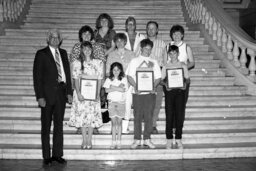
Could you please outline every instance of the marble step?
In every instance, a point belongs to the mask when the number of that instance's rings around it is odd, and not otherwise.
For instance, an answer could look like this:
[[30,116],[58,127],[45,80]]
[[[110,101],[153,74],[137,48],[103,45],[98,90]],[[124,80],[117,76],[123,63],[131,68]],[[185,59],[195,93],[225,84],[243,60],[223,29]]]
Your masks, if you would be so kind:
[[[252,118],[244,119],[241,118],[237,119],[228,119],[212,120],[214,119],[208,120],[185,120],[183,129],[184,133],[184,135],[187,131],[191,131],[198,132],[202,133],[206,131],[210,131],[208,133],[212,131],[218,133],[216,132],[222,133],[224,129],[225,131],[223,132],[232,130],[235,131],[242,130],[246,131],[249,129],[253,129],[255,133],[256,131],[256,124],[255,126],[256,117]],[[35,134],[40,134],[41,128],[41,121],[39,120],[0,120],[0,130],[1,134],[4,133],[26,134],[30,133]],[[112,123],[108,122],[98,129],[100,134],[111,134],[111,124]],[[64,134],[75,134],[77,130],[75,127],[71,127],[67,125],[66,121],[65,120],[63,128]],[[157,124],[157,128],[159,132],[159,134],[164,134],[165,132],[165,125],[166,125],[165,121],[158,121]],[[129,122],[129,126],[130,134],[133,134],[134,126],[134,122]],[[144,124],[142,124],[142,129],[144,128]],[[51,128],[51,133],[53,130],[53,128]]]
[[[198,142],[206,144],[233,143],[240,143],[251,142],[251,143],[256,141],[256,130],[248,130],[244,132],[226,132],[224,131],[220,133],[207,133],[207,131],[204,133],[198,133],[193,131],[187,133],[185,131],[182,138],[182,142],[186,145],[191,144],[197,144]],[[41,134],[20,134],[0,133],[0,145],[2,144],[17,145],[21,144],[39,145],[41,144]],[[93,135],[93,144],[97,146],[104,146],[107,150],[111,144],[112,140],[112,135],[104,135],[100,134],[98,135]],[[81,135],[75,134],[64,134],[64,146],[70,146],[70,145],[79,147],[81,144]],[[153,143],[157,145],[157,146],[166,144],[166,138],[165,134],[153,134],[151,138]],[[127,146],[132,145],[134,135],[132,134],[126,134],[122,136],[122,145]]]
[[[196,119],[203,118],[252,118],[256,116],[256,107],[254,106],[232,106],[225,108],[221,107],[216,107],[212,108],[208,107],[189,107],[189,105],[186,109],[186,119],[193,118],[198,118]],[[11,107],[1,107],[1,110],[0,119],[8,119],[15,120],[23,119],[36,120],[40,118],[40,110],[37,106],[29,108],[25,107],[9,106]],[[71,111],[70,106],[69,104],[66,109],[65,116],[65,122],[69,119]],[[161,110],[160,108],[159,119],[164,121],[165,117],[165,110],[163,107]],[[133,120],[133,115],[131,110],[131,120]]]
[[[28,45],[32,46],[36,44],[45,45],[45,46],[47,45],[44,39],[45,38],[45,34],[43,37],[35,37],[31,38],[24,36],[20,37],[10,36],[3,36],[1,40],[0,38],[0,45],[7,45],[24,46],[28,46]],[[74,44],[78,42],[77,39],[77,35],[69,35],[68,38],[63,41],[63,45],[65,46],[70,45],[68,46],[73,46]],[[193,46],[203,45],[204,43],[204,38],[198,38],[197,40],[190,38],[192,39],[185,39],[186,43]],[[163,40],[167,43],[169,42],[170,38],[167,37],[167,38]]]
[[[46,35],[47,30],[38,28],[37,29],[33,28],[27,28],[25,29],[5,29],[6,35],[9,36],[24,36],[29,38],[36,37],[34,38],[41,37],[45,37]],[[72,28],[67,29],[59,28],[61,32],[63,37],[65,38],[70,36],[71,37],[76,37],[78,41],[78,32],[80,28],[77,29],[70,29]],[[185,35],[184,40],[185,40],[191,37],[192,38],[198,37],[200,36],[200,32],[198,31],[190,31],[185,29]],[[162,29],[162,27],[159,31],[159,34],[169,34],[170,30],[170,28],[165,30]],[[147,33],[145,31],[145,27],[141,29],[136,28],[138,29],[136,30],[143,34]],[[124,25],[122,28],[118,29],[115,28],[116,31],[124,31]],[[96,27],[94,25],[93,23],[92,28]],[[168,37],[169,39],[169,36]]]
[[[220,60],[215,60],[199,59],[195,59],[195,61],[197,68],[203,68],[201,67],[210,68],[219,68],[220,64]],[[4,60],[6,61],[1,60],[0,66],[10,66],[17,67],[15,66],[20,67],[32,67],[34,62],[33,60],[28,61],[24,61],[20,60],[18,61],[8,60]]]
[[[22,58],[20,59],[14,58],[10,60],[8,59],[1,59],[0,68],[14,68],[12,69],[25,68],[30,67],[32,71],[33,63],[33,59],[27,60],[23,60]],[[208,72],[207,70],[209,69],[209,72],[212,69],[218,69],[220,66],[220,60],[216,59],[212,60],[213,59],[201,59],[195,58],[195,64],[196,62],[195,69],[202,69],[202,72],[204,72],[206,76]]]
[[[23,29],[32,29],[30,28],[37,29],[46,29],[57,28],[68,29],[75,30],[79,30],[80,28],[83,24],[79,23],[71,23],[73,24],[65,23],[61,23],[57,24],[53,23],[49,23],[33,22],[26,22],[25,24],[20,27]],[[159,26],[160,30],[170,30],[171,26],[169,25],[176,24],[183,25],[187,24],[183,21],[178,21],[180,22],[171,23],[167,25],[164,23],[163,23],[160,25]],[[144,29],[145,29],[147,21],[145,21],[142,25],[138,25],[138,31]],[[124,29],[124,23],[123,23],[119,25],[115,25],[114,29]],[[96,24],[94,23],[86,23],[89,25],[93,26]]]
[[[35,52],[27,52],[23,53],[15,52],[10,52],[6,53],[0,53],[0,60],[2,61],[6,60],[13,61],[18,60],[29,61],[33,61],[35,56]],[[193,54],[196,60],[197,59],[209,59],[207,60],[213,59],[217,59],[219,58],[215,57],[215,53],[213,52],[204,52],[197,51],[193,52]],[[70,51],[67,51],[68,55]],[[192,72],[194,70],[193,68]]]
[[[211,108],[209,107],[189,107],[189,105],[186,109],[186,119],[195,118],[199,119],[202,118],[206,119],[207,118],[211,118],[209,119],[216,118],[252,118],[256,116],[256,106],[246,106],[242,107],[236,106],[231,106],[226,108],[218,107]],[[32,120],[36,120],[40,119],[40,108],[36,107],[26,108],[28,107],[22,107],[13,106],[9,107],[1,107],[0,119],[3,120],[3,119],[12,120],[20,120],[18,119],[26,120],[24,119]],[[71,112],[69,104],[66,109],[65,116],[65,121],[68,121]],[[165,111],[162,107],[159,114],[159,119],[164,121],[165,117]],[[131,120],[133,120],[133,115],[131,112]]]
[[[160,160],[183,159],[193,159],[216,158],[222,158],[245,157],[256,157],[256,143],[238,143],[216,144],[201,144],[199,143],[195,145],[185,145],[184,149],[175,149],[167,150],[163,145],[161,149],[146,149],[140,148],[132,150],[127,147],[121,150],[101,150],[100,146],[96,146],[91,150],[81,150],[80,147],[69,146],[65,147],[64,151],[64,155],[65,159],[70,160],[109,160],[110,164],[114,164],[116,162],[113,160]],[[32,146],[22,145],[13,147],[12,145],[2,147],[1,150],[2,153],[1,158],[4,159],[42,159],[42,154],[41,147],[37,145]]]
[[[235,78],[233,77],[228,77],[219,76],[215,77],[192,77],[191,80],[191,85],[194,86],[201,86],[205,85],[205,86],[224,85],[233,85],[234,83]],[[31,78],[21,79],[18,77],[14,80],[10,78],[6,77],[0,80],[0,85],[33,85],[33,79]]]
[[[192,96],[230,96],[245,95],[246,93],[246,88],[234,88],[236,89],[232,89],[224,90],[226,89],[220,90],[209,90],[195,89],[197,90],[190,89],[189,95]],[[33,87],[32,87],[29,89],[18,89],[15,87],[14,86],[12,87],[2,88],[4,87],[0,86],[0,95],[12,95],[27,96],[31,96],[35,95]]]
[[[14,46],[4,45],[0,46],[0,51],[6,53],[10,52],[14,52],[15,51],[20,53],[35,52],[40,49],[45,47],[45,45],[43,44],[35,44],[32,46]],[[207,52],[209,49],[209,45],[199,45],[198,47],[198,44],[195,48],[193,45],[192,49],[193,47],[193,52],[198,51],[203,52]],[[61,47],[65,49],[69,52],[72,50],[73,45],[70,45],[68,46],[64,44],[65,45]]]
[[[256,98],[251,96],[190,96],[187,105],[187,107],[236,107],[241,107],[245,106],[250,107],[253,105],[256,105]],[[3,107],[29,107],[27,108],[33,107],[37,107],[38,105],[34,96],[21,96],[13,95],[15,96],[5,95],[0,95],[0,106]],[[162,102],[162,108],[164,108],[165,104],[166,103]]]
[[[245,87],[238,87],[240,86],[234,87],[229,86],[209,87],[199,87],[201,86],[193,87],[193,85],[190,89],[189,94],[191,96],[230,96],[245,95],[246,93],[247,88]],[[10,95],[27,96],[31,96],[35,95],[33,86],[16,86],[4,85],[0,85],[0,95]],[[14,78],[15,79],[17,76],[14,77]],[[1,79],[1,75],[0,77]]]
[[[203,67],[201,68],[196,68],[192,70],[189,71],[190,78],[191,77],[198,77],[202,76],[206,77],[219,76],[225,76],[225,74],[227,71],[227,69],[221,68],[207,68],[207,69]],[[32,76],[32,68],[27,68],[24,70],[12,70],[0,69],[0,76]],[[30,61],[33,59],[19,59],[15,58],[9,61],[17,61],[17,62],[21,60],[22,61]],[[0,62],[4,61],[5,59],[0,58]]]

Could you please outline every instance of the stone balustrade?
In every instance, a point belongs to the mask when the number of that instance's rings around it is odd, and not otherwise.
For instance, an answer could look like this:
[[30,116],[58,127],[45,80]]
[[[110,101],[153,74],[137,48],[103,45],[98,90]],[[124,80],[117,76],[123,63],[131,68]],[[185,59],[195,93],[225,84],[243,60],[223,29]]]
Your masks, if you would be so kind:
[[0,0],[0,22],[8,21],[9,22],[15,22],[17,20],[21,13],[26,3],[26,0]]
[[[256,42],[246,34],[239,27],[232,23],[232,19],[228,18],[228,17],[217,1],[207,0],[184,0],[185,7],[188,14],[192,23],[197,24],[203,24],[208,33],[211,37],[216,43],[216,45],[220,48],[222,52],[226,54],[226,57],[234,67],[238,70],[244,75],[251,81],[255,83],[256,81],[255,71],[256,71],[255,59],[256,51]],[[249,65],[247,63],[250,58]]]

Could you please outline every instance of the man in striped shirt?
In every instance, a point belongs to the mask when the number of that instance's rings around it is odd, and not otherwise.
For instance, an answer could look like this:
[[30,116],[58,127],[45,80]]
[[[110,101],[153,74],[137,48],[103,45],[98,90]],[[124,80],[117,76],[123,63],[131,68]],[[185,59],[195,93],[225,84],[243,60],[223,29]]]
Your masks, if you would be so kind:
[[[151,58],[157,60],[158,63],[161,68],[165,65],[167,57],[166,47],[166,43],[162,40],[157,37],[158,33],[158,23],[154,21],[149,21],[146,26],[147,38],[148,38],[154,43],[150,57]],[[157,91],[156,102],[154,111],[153,116],[153,128],[152,133],[157,135],[158,131],[156,127],[157,126],[156,124],[160,110],[162,102],[163,94],[163,90],[162,85],[159,84],[157,87]]]

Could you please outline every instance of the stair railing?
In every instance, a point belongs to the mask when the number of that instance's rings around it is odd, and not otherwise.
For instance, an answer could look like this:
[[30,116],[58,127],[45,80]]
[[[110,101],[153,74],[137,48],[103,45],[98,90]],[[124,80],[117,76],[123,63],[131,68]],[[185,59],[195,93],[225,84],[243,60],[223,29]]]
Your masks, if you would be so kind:
[[[256,68],[255,60],[256,52],[256,41],[250,37],[238,26],[234,23],[232,18],[225,12],[218,1],[212,0],[183,0],[185,7],[190,19],[193,24],[202,24],[207,31],[209,36],[215,43],[220,50],[234,67],[238,71],[244,76],[248,78],[251,83],[256,83],[256,78],[255,74]],[[247,57],[251,58],[248,66],[247,61],[248,63]],[[252,84],[249,85],[252,86]]]
[[15,22],[17,20],[21,13],[26,3],[26,0],[0,0],[0,22],[6,21],[11,22]]

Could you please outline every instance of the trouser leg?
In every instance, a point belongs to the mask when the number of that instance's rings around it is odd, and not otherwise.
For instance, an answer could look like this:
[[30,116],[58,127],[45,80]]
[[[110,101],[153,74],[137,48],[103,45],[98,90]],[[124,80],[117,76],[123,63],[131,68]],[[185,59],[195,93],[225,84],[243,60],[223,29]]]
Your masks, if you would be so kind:
[[154,106],[156,99],[156,95],[154,94],[148,94],[146,95],[142,95],[146,98],[143,98],[143,104],[142,109],[143,107],[144,124],[144,132],[143,137],[144,141],[146,139],[150,139],[150,137],[152,130],[152,118],[153,114]]
[[160,110],[162,105],[163,93],[163,89],[162,85],[158,85],[156,91],[157,89],[157,92],[156,97],[154,110],[153,115],[153,127],[156,127],[157,126],[157,122]]

